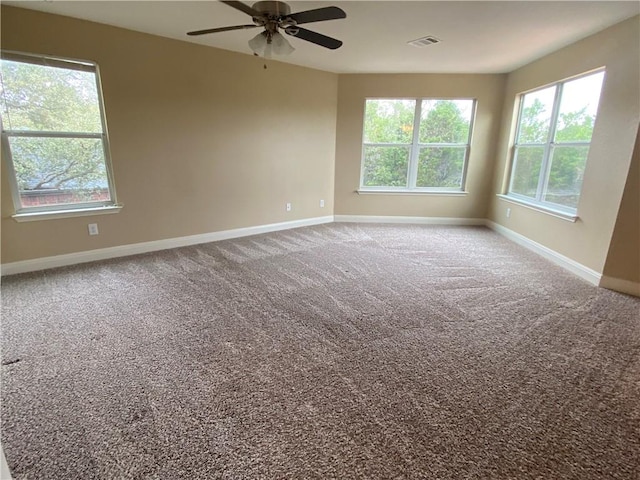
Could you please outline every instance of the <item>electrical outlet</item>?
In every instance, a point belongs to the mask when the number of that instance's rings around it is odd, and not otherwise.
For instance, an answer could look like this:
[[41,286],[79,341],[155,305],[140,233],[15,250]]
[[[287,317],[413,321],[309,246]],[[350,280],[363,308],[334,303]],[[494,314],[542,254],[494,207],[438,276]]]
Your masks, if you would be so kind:
[[507,208],[506,211],[506,217],[509,218],[510,218],[511,212],[511,208]]
[[288,212],[292,210],[292,204],[290,203],[286,203],[286,211]]
[[98,225],[95,223],[91,224],[88,224],[88,229],[89,235],[97,235],[99,234]]
[[320,207],[323,208],[324,208],[325,204],[325,203],[324,199],[321,199],[320,202]]

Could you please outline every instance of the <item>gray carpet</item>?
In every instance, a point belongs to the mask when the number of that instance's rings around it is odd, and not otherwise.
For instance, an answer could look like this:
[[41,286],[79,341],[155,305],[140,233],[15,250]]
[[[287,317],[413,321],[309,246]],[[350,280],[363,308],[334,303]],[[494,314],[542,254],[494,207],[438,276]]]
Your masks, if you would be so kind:
[[640,299],[595,288],[485,228],[465,227],[329,224],[6,278],[2,282],[2,444],[15,479],[418,479],[637,479],[640,469]]

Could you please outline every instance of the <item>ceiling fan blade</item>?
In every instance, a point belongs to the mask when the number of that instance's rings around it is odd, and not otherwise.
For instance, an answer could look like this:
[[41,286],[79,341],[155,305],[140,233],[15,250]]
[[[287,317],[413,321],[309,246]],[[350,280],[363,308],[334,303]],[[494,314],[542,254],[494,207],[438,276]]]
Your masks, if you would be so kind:
[[258,27],[254,23],[249,25],[242,25],[225,27],[208,29],[202,30],[197,31],[187,32],[187,35],[192,36],[221,32],[227,31],[238,30],[249,29]]
[[238,1],[227,1],[221,0],[221,2],[229,6],[245,13],[253,17],[261,17],[262,15],[261,13],[255,10],[242,2]]
[[297,24],[300,24],[330,20],[346,18],[346,13],[338,7],[333,6],[322,8],[299,12],[287,16],[296,21]]
[[285,32],[290,35],[330,49],[336,49],[342,46],[343,42],[339,40],[296,26],[285,28]]

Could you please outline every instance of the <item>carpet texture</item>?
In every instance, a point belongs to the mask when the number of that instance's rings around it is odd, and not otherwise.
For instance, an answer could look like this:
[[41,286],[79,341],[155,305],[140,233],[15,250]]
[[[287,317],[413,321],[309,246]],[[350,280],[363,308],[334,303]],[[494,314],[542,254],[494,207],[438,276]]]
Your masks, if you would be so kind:
[[14,479],[492,479],[638,479],[640,469],[640,299],[596,288],[483,227],[465,227],[328,224],[5,278],[2,282],[2,442]]

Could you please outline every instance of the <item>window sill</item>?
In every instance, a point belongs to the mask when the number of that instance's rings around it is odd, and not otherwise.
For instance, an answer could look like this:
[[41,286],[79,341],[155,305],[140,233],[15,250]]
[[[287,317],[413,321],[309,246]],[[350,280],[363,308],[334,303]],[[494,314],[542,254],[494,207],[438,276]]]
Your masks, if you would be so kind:
[[558,210],[545,206],[529,202],[503,194],[496,195],[501,199],[506,201],[512,203],[549,215],[574,223],[578,220],[578,215]]
[[87,208],[63,210],[57,210],[21,213],[17,213],[11,216],[16,222],[26,222],[42,220],[46,220],[96,215],[111,214],[118,213],[123,207],[123,205],[112,205],[108,206],[104,206]]
[[360,189],[355,191],[355,193],[368,195],[369,194],[397,195],[428,195],[451,196],[465,196],[469,193],[465,191],[430,190],[386,190],[382,189],[378,190]]

